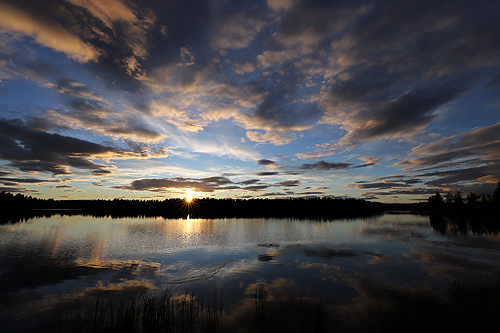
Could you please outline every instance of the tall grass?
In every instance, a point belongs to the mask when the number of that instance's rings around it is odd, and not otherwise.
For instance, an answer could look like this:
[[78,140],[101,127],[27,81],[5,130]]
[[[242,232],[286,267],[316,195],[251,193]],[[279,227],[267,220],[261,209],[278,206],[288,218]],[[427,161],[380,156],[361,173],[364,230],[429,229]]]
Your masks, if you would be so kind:
[[199,332],[231,332],[232,330],[250,332],[324,332],[325,326],[326,302],[321,300],[317,302],[301,298],[296,302],[292,304],[285,302],[268,302],[268,293],[265,288],[265,283],[257,284],[254,294],[254,300],[255,304],[253,321],[247,322],[240,327],[223,327],[222,318],[224,313],[222,307],[222,292],[218,293],[214,290],[213,294],[206,298],[204,293],[197,295],[187,293],[181,296],[175,296],[166,292],[161,296],[152,296],[114,304],[111,299],[98,299],[91,305],[83,309],[77,310],[71,319],[71,332],[77,333],[92,332]]
[[135,300],[117,305],[113,304],[111,300],[105,300],[97,299],[94,305],[82,310],[78,310],[72,318],[71,331],[75,333],[86,332],[185,332],[219,332],[221,328],[222,306],[222,291],[220,295],[214,290],[213,295],[206,299],[203,293],[198,296],[187,293],[181,296],[174,296],[166,292],[161,296],[153,296],[145,297],[141,300]]
[[[300,297],[293,301],[269,297],[265,283],[257,284],[254,293],[253,321],[242,320],[237,326],[224,327],[222,318],[226,315],[222,307],[222,292],[215,292],[207,297],[202,292],[198,295],[190,294],[175,296],[166,292],[161,296],[142,297],[131,301],[115,304],[109,299],[98,299],[89,307],[76,311],[71,320],[71,332],[221,332],[334,332],[337,328],[327,302],[321,299],[315,300]],[[412,293],[399,302],[378,306],[371,306],[368,313],[369,321],[362,331],[375,333],[383,332],[496,332],[500,327],[500,279],[494,280],[484,278],[477,282],[462,280],[453,281],[446,293],[431,291]]]

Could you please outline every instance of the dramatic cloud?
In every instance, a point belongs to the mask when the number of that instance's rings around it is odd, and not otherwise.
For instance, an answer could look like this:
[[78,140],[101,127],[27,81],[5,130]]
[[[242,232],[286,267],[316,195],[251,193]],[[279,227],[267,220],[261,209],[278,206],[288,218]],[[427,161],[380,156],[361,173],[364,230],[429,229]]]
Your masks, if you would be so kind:
[[[85,184],[103,184],[94,178],[110,176],[107,186],[116,188],[117,195],[136,195],[130,191],[117,190],[160,191],[174,195],[190,189],[216,196],[273,196],[272,186],[290,181],[290,176],[301,184],[310,184],[311,192],[278,192],[282,195],[341,195],[371,197],[388,195],[425,199],[425,190],[487,189],[500,179],[499,134],[500,8],[495,1],[362,1],[317,1],[295,0],[238,1],[204,1],[46,0],[0,0],[0,119],[0,169],[20,179],[31,179],[31,172],[48,173],[39,177],[46,180],[51,175],[73,174],[75,190],[82,190]],[[233,184],[202,180],[209,175],[231,175]],[[35,183],[23,183],[28,190],[35,190]]]
[[12,120],[0,119],[0,158],[9,161],[9,165],[21,171],[28,172],[48,172],[56,175],[71,174],[70,168],[87,169],[98,175],[111,174],[110,168],[115,168],[114,165],[94,163],[93,159],[99,159],[103,161],[114,159],[141,158],[141,154],[128,150],[124,150],[54,133],[50,133],[31,128],[19,120]]
[[0,119],[0,158],[9,161],[11,165],[22,171],[35,172],[50,172],[54,174],[70,174],[69,167],[84,169],[102,169],[109,168],[109,166],[92,162],[90,158],[108,158],[119,153],[115,148],[108,147],[87,141],[78,139],[31,129],[19,122],[14,120],[9,121]]
[[24,10],[24,8],[0,2],[0,28],[8,31],[17,32],[32,37],[40,44],[66,54],[70,57],[80,62],[97,61],[100,51],[90,44],[83,41],[56,22],[35,13]]
[[192,189],[193,191],[206,192],[215,192],[213,191],[224,189],[222,185],[231,184],[232,181],[224,177],[212,177],[200,179],[196,179],[177,177],[176,178],[160,179],[142,179],[133,181],[129,186],[117,186],[114,188],[138,191],[149,191],[160,192],[172,189],[176,190],[179,189]]
[[444,138],[431,143],[422,144],[412,149],[411,155],[421,155],[421,157],[411,158],[395,164],[410,168],[434,166],[460,159],[472,160],[478,158],[485,163],[500,163],[500,123],[487,127],[473,130],[467,133]]

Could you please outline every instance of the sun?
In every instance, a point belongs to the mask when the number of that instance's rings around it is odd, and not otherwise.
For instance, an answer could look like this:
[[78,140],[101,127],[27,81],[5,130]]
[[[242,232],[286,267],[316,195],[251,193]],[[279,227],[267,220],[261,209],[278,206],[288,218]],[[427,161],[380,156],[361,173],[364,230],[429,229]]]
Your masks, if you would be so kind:
[[185,199],[186,203],[191,203],[193,201],[193,197],[186,197]]

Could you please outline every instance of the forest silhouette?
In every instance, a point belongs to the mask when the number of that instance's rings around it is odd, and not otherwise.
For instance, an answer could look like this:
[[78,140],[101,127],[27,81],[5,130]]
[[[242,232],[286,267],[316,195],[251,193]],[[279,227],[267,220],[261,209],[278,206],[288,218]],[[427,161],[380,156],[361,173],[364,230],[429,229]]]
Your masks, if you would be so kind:
[[[329,219],[378,215],[388,211],[410,211],[424,213],[434,216],[434,221],[444,221],[436,217],[451,216],[472,217],[486,217],[500,225],[500,181],[492,194],[483,194],[479,195],[472,192],[466,195],[460,191],[446,193],[442,195],[438,192],[425,201],[412,203],[383,203],[351,198],[316,197],[311,198],[261,199],[227,199],[199,198],[189,202],[181,198],[160,200],[117,199],[107,200],[100,199],[92,200],[64,200],[42,199],[18,193],[14,194],[4,191],[0,193],[0,204],[2,211],[0,218],[0,223],[14,223],[35,217],[50,216],[54,214],[79,215],[86,215],[117,218],[128,217],[153,217],[176,218],[208,218],[294,218]],[[435,222],[437,231],[442,229],[442,222]]]

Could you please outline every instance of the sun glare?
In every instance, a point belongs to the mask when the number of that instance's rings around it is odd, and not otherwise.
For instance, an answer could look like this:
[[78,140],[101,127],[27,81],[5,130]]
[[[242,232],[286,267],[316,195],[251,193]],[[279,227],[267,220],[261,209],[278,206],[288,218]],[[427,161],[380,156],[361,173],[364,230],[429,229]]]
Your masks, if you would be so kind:
[[193,200],[193,198],[191,197],[186,197],[185,200],[187,203],[191,203]]

